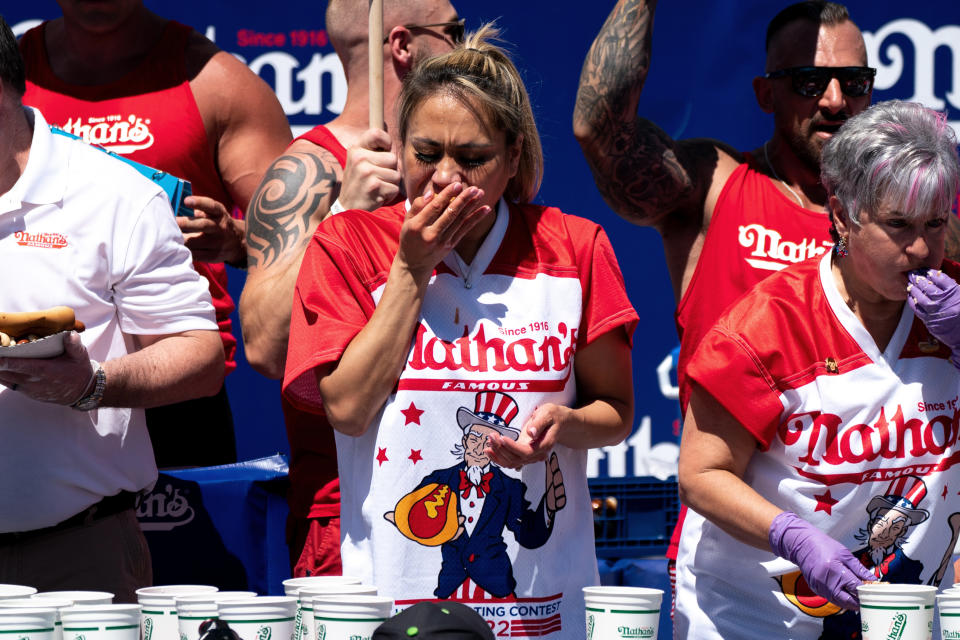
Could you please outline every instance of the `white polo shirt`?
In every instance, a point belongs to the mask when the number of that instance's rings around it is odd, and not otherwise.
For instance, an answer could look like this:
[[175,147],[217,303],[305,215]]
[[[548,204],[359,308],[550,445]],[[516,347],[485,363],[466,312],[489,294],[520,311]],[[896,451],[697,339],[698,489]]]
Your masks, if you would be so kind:
[[[0,195],[0,311],[26,311],[68,304],[87,327],[80,335],[92,358],[103,362],[135,350],[129,335],[161,335],[193,330],[217,330],[207,284],[192,268],[191,259],[163,190],[122,162],[79,141],[52,134],[39,110],[25,108],[35,122],[29,159],[21,177],[7,193]],[[135,492],[151,486],[158,476],[142,409],[103,408],[87,413],[30,399],[0,386],[0,468],[5,480],[0,485],[0,532],[31,530],[56,524],[121,489]]]

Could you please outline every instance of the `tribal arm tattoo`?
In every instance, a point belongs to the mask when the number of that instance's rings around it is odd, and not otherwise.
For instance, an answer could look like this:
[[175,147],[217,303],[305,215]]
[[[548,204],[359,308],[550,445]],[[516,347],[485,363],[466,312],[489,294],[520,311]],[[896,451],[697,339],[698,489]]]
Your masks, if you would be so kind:
[[322,212],[320,206],[328,206],[334,198],[331,192],[339,186],[339,168],[332,156],[301,153],[281,156],[271,166],[264,177],[251,203],[247,218],[248,266],[252,269],[268,267],[293,252],[301,253],[309,240]]
[[[680,147],[657,125],[637,116],[637,108],[650,63],[652,29],[656,0],[620,0],[607,19],[589,50],[582,69],[573,117],[574,132],[580,143],[600,192],[606,201],[619,215],[636,224],[655,224],[666,214],[693,202],[692,197],[706,192],[707,184],[697,185],[682,160]],[[708,143],[709,150],[716,159],[716,150]]]

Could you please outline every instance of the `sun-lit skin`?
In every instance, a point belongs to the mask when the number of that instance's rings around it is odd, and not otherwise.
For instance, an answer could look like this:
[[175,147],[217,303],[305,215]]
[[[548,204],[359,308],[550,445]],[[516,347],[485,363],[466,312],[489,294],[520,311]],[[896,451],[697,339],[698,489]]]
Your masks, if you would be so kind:
[[[865,110],[871,101],[871,94],[861,97],[849,97],[843,94],[838,79],[832,78],[822,96],[810,98],[798,95],[793,91],[790,78],[770,79],[772,107],[777,132],[797,158],[810,169],[819,173],[819,158],[823,146],[846,119]],[[806,21],[798,21],[785,27],[772,44],[767,65],[768,71],[806,65],[831,67],[862,66],[867,64],[866,50],[862,36],[854,23],[848,21],[832,26],[819,26]],[[810,52],[790,45],[799,41],[812,40],[812,30],[817,30],[815,50],[811,59]],[[780,151],[773,143],[770,150],[771,156]]]
[[881,304],[885,302],[901,305],[907,298],[908,272],[921,268],[939,268],[945,256],[944,245],[949,211],[939,212],[912,221],[891,206],[882,205],[876,213],[861,211],[859,226],[848,221],[838,221],[839,234],[846,237],[849,255],[835,262],[835,270],[842,263],[842,283],[847,296],[863,304]]
[[[449,94],[441,93],[423,101],[409,119],[402,154],[402,163],[406,192],[409,199],[439,193],[450,184],[459,183],[464,187],[475,186],[483,189],[484,197],[477,201],[476,206],[489,205],[493,211],[509,180],[516,174],[519,160],[520,142],[507,146],[504,132],[494,129],[478,118],[477,113]],[[463,260],[471,261],[494,221],[493,215],[484,217],[465,237],[458,250]]]

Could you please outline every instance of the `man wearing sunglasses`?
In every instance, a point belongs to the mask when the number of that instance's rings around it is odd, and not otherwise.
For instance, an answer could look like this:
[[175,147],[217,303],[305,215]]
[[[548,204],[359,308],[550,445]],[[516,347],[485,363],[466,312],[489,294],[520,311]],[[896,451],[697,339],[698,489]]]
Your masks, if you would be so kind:
[[[326,15],[326,31],[344,67],[349,91],[341,115],[297,138],[271,165],[249,205],[247,226],[248,274],[239,308],[247,359],[259,373],[275,379],[283,376],[295,280],[308,242],[321,220],[344,209],[373,209],[403,197],[392,132],[396,131],[394,108],[403,77],[419,60],[447,51],[463,40],[464,23],[448,0],[383,0],[384,54],[383,95],[386,130],[368,129],[368,0],[329,0]],[[300,412],[282,400],[291,454],[288,540],[294,576],[341,574],[337,463],[332,429],[317,416]]]
[[[681,339],[678,373],[681,405],[685,412],[690,390],[685,374],[686,363],[702,337],[734,299],[762,279],[789,264],[827,252],[832,244],[825,207],[826,194],[819,181],[819,159],[824,144],[848,118],[864,110],[870,103],[875,70],[868,67],[863,37],[844,6],[824,1],[800,2],[786,7],[773,18],[767,29],[765,73],[754,79],[754,92],[762,110],[773,115],[773,133],[767,142],[751,152],[741,152],[718,140],[673,140],[654,123],[636,114],[650,62],[652,29],[656,0],[619,0],[593,43],[583,67],[574,114],[574,130],[605,200],[620,216],[633,223],[656,228],[662,235],[666,259],[678,305],[676,317]],[[758,257],[771,238],[797,250]],[[956,255],[957,220],[952,217],[949,245]],[[668,557],[675,558],[678,527]]]

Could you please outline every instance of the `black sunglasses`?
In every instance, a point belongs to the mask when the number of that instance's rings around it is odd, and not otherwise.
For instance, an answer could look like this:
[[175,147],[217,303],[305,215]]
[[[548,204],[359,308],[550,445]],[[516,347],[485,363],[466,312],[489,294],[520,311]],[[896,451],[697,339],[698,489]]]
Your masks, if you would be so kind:
[[[428,30],[435,27],[442,27],[444,32],[451,40],[455,44],[459,44],[463,42],[465,33],[465,19],[438,23],[420,24],[409,24],[403,25],[406,29],[411,30],[419,29],[422,30]],[[390,40],[388,35],[383,42],[385,44]]]
[[790,76],[793,90],[798,94],[804,97],[819,97],[824,93],[832,78],[838,78],[842,93],[849,97],[864,97],[872,90],[876,69],[864,66],[840,67],[798,66],[770,72],[765,74],[765,78],[772,79]]

